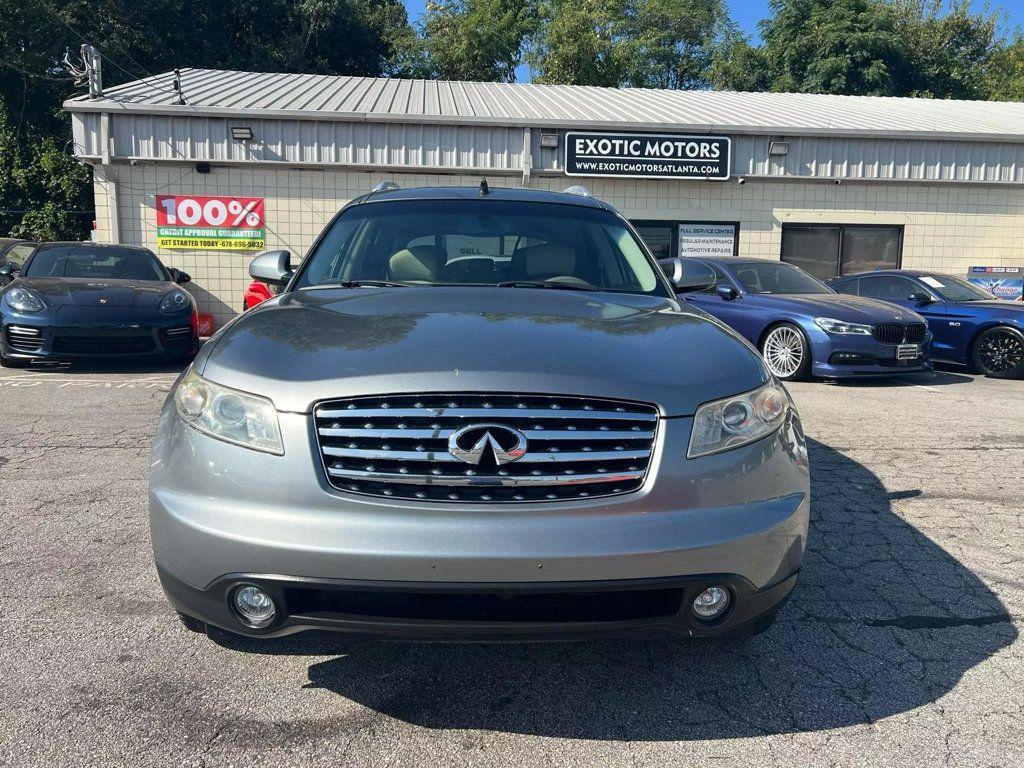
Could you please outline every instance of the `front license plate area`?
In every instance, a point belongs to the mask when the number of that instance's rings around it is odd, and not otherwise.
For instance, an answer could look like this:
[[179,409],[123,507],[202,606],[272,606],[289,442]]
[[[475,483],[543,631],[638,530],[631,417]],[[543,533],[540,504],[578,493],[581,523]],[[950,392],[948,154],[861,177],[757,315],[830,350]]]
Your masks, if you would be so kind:
[[896,360],[916,360],[920,355],[920,346],[916,344],[902,344],[896,346]]

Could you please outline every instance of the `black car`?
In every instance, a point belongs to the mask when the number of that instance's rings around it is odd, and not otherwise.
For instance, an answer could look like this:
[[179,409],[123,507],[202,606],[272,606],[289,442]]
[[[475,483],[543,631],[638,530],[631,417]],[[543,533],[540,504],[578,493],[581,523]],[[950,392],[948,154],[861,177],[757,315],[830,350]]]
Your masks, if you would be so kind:
[[14,238],[0,238],[0,287],[9,284],[17,275],[25,262],[37,245],[36,243],[26,240]]
[[[150,356],[190,358],[198,349],[198,319],[195,300],[178,285],[191,279],[186,273],[165,267],[150,250],[137,247],[69,242],[39,244],[25,262],[18,276],[0,290],[0,363],[8,367],[22,367],[32,360],[61,360],[99,357]],[[2,265],[0,275],[14,277],[11,265]]]

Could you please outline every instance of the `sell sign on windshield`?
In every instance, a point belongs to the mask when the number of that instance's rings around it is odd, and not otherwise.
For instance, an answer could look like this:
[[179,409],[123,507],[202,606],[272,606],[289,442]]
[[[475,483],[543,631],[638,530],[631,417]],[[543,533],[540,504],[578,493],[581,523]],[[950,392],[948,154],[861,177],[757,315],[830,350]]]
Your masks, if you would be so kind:
[[571,176],[696,179],[703,180],[724,180],[730,177],[730,138],[715,136],[686,136],[670,134],[631,134],[568,132],[565,137],[565,174]]
[[263,198],[223,196],[196,196],[156,195],[157,246],[166,249],[261,250],[265,247],[265,207]]

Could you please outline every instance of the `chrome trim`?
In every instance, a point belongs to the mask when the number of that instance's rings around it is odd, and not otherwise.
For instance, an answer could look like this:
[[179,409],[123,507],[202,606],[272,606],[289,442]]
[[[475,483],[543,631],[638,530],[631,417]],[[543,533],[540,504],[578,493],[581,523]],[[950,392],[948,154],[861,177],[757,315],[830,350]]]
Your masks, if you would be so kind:
[[[501,466],[520,460],[525,456],[528,445],[527,437],[518,429],[499,424],[485,423],[487,424],[470,424],[454,432],[448,439],[448,452],[456,459],[467,464],[480,464],[487,450],[490,450],[496,465]],[[459,442],[462,437],[480,430],[485,431],[469,448],[462,448]],[[506,450],[494,436],[494,432],[512,436],[516,442]]]
[[415,475],[329,468],[328,472],[331,476],[355,480],[367,480],[386,483],[449,487],[519,487],[542,486],[562,486],[631,481],[642,479],[646,472],[640,471],[593,474],[567,475],[486,476]]
[[341,418],[489,418],[542,419],[546,418],[643,421],[653,422],[657,420],[657,414],[645,412],[629,412],[624,410],[610,411],[525,408],[520,409],[478,408],[461,408],[457,407],[435,408],[390,408],[323,410],[317,409],[316,416],[323,419]]
[[[436,502],[544,502],[623,495],[640,491],[654,459],[660,415],[654,404],[594,397],[509,393],[396,393],[321,401],[313,406],[313,427],[326,480],[337,490],[361,495]],[[524,463],[521,469],[510,467],[512,461]],[[457,462],[473,463],[472,469]]]
[[[462,461],[447,451],[403,451],[376,449],[357,449],[326,446],[322,450],[325,455],[334,457],[405,461],[428,461],[451,462]],[[606,461],[650,458],[651,451],[646,449],[633,451],[605,451],[543,452],[527,453],[517,461],[523,463],[538,463],[586,461]]]
[[[424,429],[405,429],[393,428],[389,429],[348,427],[318,427],[318,434],[325,437],[359,437],[370,438],[447,439],[458,430],[454,428]],[[610,430],[597,431],[593,430],[521,430],[528,440],[577,440],[581,441],[618,439],[625,440],[654,440],[654,431]]]

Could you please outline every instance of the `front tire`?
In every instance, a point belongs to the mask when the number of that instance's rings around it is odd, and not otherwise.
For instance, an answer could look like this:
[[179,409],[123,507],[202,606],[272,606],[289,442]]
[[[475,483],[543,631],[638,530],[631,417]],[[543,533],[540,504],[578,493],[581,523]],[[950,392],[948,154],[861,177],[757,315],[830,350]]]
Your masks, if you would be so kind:
[[761,353],[767,367],[779,379],[785,381],[796,381],[808,378],[811,366],[811,352],[809,343],[803,331],[796,325],[789,323],[781,323],[771,328],[765,335],[761,345]]
[[1024,378],[1024,335],[1017,329],[1006,326],[997,326],[982,333],[972,345],[971,358],[976,370],[987,377],[996,378]]

